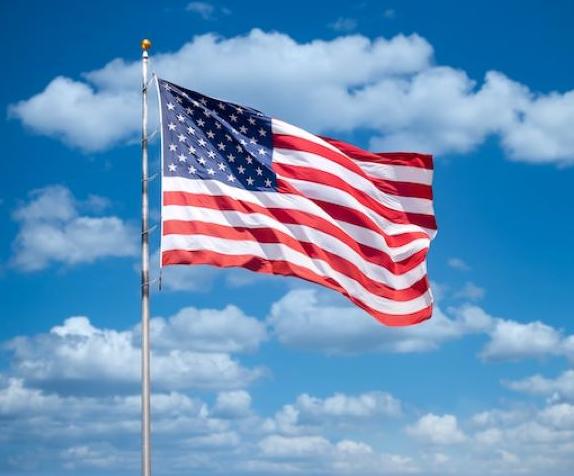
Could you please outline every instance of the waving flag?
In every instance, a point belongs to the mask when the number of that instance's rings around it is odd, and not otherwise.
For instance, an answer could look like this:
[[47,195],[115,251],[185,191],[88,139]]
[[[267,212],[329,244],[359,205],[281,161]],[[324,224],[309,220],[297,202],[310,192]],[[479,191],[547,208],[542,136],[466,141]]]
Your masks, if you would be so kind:
[[426,268],[426,257],[430,241],[437,231],[432,202],[432,156],[413,153],[371,153],[337,140],[317,136],[248,107],[208,97],[158,78],[162,129],[162,226],[161,265],[209,264],[221,267],[241,267],[259,272],[300,277],[338,291],[386,325],[398,326],[414,324],[429,318],[432,312],[432,300]]

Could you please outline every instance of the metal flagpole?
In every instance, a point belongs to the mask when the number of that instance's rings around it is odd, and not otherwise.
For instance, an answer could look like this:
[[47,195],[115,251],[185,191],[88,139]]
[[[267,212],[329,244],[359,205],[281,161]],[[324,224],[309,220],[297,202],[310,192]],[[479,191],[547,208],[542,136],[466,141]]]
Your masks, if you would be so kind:
[[141,41],[142,55],[142,180],[142,217],[141,240],[141,258],[142,262],[141,275],[141,370],[142,386],[141,390],[142,420],[142,476],[151,476],[151,453],[150,430],[150,360],[149,337],[149,225],[148,185],[148,137],[147,133],[148,119],[148,66],[149,58],[148,51],[151,47],[151,43],[147,38]]

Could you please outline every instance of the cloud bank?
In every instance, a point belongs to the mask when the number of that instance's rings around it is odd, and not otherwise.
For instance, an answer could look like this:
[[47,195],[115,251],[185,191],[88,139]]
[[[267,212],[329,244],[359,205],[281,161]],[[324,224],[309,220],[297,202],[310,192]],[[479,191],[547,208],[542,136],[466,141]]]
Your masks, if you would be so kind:
[[[571,164],[574,160],[574,139],[568,127],[574,119],[574,91],[538,93],[496,71],[488,71],[481,82],[470,78],[464,70],[434,63],[432,46],[423,38],[417,35],[370,39],[360,35],[343,36],[330,40],[317,40],[301,43],[284,34],[255,29],[245,35],[227,38],[212,34],[199,35],[175,52],[161,53],[153,56],[153,67],[162,77],[208,94],[247,104],[318,133],[344,134],[360,130],[368,132],[371,148],[428,151],[437,154],[471,152],[490,137],[496,137],[511,159],[535,163]],[[89,152],[101,151],[135,138],[139,129],[139,63],[117,58],[100,69],[84,74],[81,80],[64,77],[54,78],[42,92],[9,106],[9,114],[37,133],[58,138],[67,144]]]

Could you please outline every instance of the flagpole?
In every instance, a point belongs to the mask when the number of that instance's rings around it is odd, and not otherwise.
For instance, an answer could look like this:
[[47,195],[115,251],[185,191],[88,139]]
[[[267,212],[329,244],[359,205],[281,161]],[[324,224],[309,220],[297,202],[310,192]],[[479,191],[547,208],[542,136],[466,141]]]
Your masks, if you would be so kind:
[[151,42],[145,38],[141,43],[142,53],[142,137],[141,141],[142,151],[142,217],[141,240],[141,378],[142,386],[141,390],[142,424],[142,476],[151,476],[151,452],[150,429],[150,360],[149,337],[149,243],[149,215],[148,192],[148,137],[147,133],[148,121],[148,66],[149,58],[148,51],[151,47]]

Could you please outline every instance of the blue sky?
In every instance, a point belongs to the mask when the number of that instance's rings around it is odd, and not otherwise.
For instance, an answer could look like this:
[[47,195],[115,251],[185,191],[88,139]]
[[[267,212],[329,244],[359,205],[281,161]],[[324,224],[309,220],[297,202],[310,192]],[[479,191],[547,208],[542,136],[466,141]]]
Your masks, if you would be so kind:
[[[139,179],[139,40],[152,38],[152,66],[160,76],[200,91],[252,106],[313,131],[339,137],[364,147],[429,151],[436,156],[435,201],[439,232],[431,247],[429,269],[438,303],[432,321],[409,329],[385,329],[336,294],[299,281],[200,267],[164,271],[164,290],[152,294],[154,465],[158,474],[404,474],[568,474],[574,466],[574,328],[571,322],[572,263],[571,223],[574,146],[569,126],[574,118],[571,26],[574,8],[570,2],[336,2],[214,2],[101,2],[89,9],[80,2],[33,2],[0,4],[4,71],[0,100],[4,157],[2,163],[0,261],[2,324],[0,328],[0,473],[5,474],[132,474],[139,466],[138,371],[139,277],[138,273]],[[159,220],[158,183],[152,185],[152,217]],[[159,171],[157,140],[151,147],[151,168]]]

